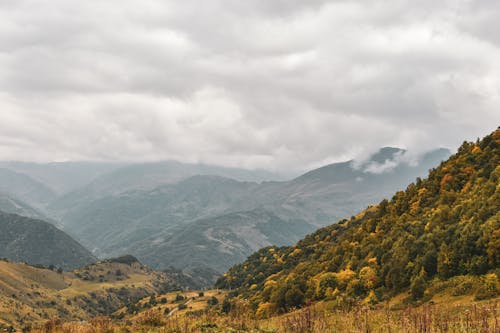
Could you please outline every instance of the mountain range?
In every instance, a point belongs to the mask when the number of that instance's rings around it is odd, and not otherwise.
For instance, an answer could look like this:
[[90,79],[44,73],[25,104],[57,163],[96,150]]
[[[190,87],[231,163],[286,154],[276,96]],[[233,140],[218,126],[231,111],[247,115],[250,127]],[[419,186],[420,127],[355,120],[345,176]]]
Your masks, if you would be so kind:
[[[307,234],[338,219],[350,216],[363,207],[388,195],[426,172],[449,155],[449,150],[439,149],[423,155],[416,161],[411,161],[404,150],[386,147],[361,164],[351,161],[331,164],[308,172],[290,180],[281,180],[286,176],[263,171],[253,171],[175,162],[164,162],[137,164],[75,163],[36,164],[13,162],[0,163],[6,179],[11,178],[0,186],[0,190],[18,203],[24,202],[26,207],[33,206],[33,212],[26,211],[25,215],[39,218],[44,216],[101,258],[118,256],[129,253],[156,269],[178,268],[188,274],[202,276],[206,285],[211,285],[220,274],[263,246],[292,244]],[[12,206],[10,212],[19,213]]]

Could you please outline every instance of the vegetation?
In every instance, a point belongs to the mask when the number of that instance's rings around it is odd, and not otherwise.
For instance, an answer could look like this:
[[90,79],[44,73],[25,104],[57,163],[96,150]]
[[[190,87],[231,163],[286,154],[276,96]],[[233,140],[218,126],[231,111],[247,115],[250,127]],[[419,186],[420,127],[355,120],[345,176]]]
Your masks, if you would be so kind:
[[427,154],[418,165],[401,164],[383,174],[366,172],[366,168],[374,163],[379,164],[396,159],[405,153],[399,149],[383,148],[361,168],[354,168],[351,162],[336,163],[313,170],[295,179],[281,182],[251,182],[239,181],[236,174],[228,174],[229,169],[212,169],[207,173],[191,170],[187,164],[182,167],[160,163],[155,165],[146,164],[127,167],[101,177],[90,184],[75,191],[59,197],[50,204],[47,210],[62,221],[64,227],[101,257],[126,253],[134,254],[150,267],[160,270],[166,269],[171,265],[190,275],[199,288],[211,287],[220,275],[234,265],[243,261],[251,254],[262,247],[270,245],[290,245],[322,226],[359,211],[369,204],[380,200],[419,176],[425,175],[429,167],[434,166],[449,155],[448,150],[435,150]]
[[310,302],[329,300],[346,303],[362,302],[366,304],[376,303],[407,290],[411,293],[409,302],[425,298],[429,285],[456,276],[477,276],[481,281],[482,290],[476,289],[476,299],[495,297],[499,294],[500,238],[500,129],[474,143],[465,142],[455,154],[437,168],[430,171],[428,178],[424,180],[418,179],[403,191],[397,192],[391,200],[383,200],[379,205],[370,207],[358,215],[317,231],[291,247],[267,247],[249,257],[247,261],[234,267],[217,282],[217,287],[232,289],[232,296],[249,300],[253,311],[263,316],[285,312],[302,307]]
[[131,314],[135,311],[134,304],[147,296],[147,307],[154,307],[158,302],[163,303],[162,299],[150,295],[161,294],[171,290],[178,290],[179,286],[165,273],[153,271],[138,262],[124,263],[113,260],[107,260],[69,272],[62,272],[55,269],[33,267],[25,264],[0,261],[0,328],[7,328],[11,326],[17,329],[26,329],[44,322],[51,318],[58,318],[62,321],[87,320],[101,316],[110,316],[125,306],[130,305]]
[[76,268],[96,261],[96,258],[86,249],[68,235],[47,222],[14,214],[10,214],[0,211],[0,258],[7,258],[12,261],[25,262],[35,265],[47,266],[56,266],[67,270]]
[[219,333],[236,332],[271,333],[315,333],[338,332],[406,332],[410,333],[441,332],[473,332],[496,333],[500,328],[498,320],[498,308],[495,302],[474,303],[465,305],[429,304],[419,307],[409,307],[399,310],[390,310],[386,305],[374,308],[358,305],[348,309],[339,309],[333,301],[324,302],[269,319],[259,319],[250,311],[248,303],[238,301],[230,314],[223,314],[220,308],[207,307],[202,301],[196,303],[202,308],[180,310],[172,316],[156,308],[143,311],[133,316],[125,317],[118,321],[103,317],[96,318],[87,323],[64,323],[58,320],[51,320],[31,331],[35,333],[87,333],[136,332],[188,333],[203,332]]

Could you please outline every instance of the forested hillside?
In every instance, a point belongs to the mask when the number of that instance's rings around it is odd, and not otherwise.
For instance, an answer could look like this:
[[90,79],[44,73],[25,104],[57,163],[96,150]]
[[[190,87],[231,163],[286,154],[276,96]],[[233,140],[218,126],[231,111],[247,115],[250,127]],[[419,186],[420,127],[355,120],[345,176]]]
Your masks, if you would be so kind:
[[[418,179],[403,191],[398,192],[389,200],[384,200],[355,216],[319,230],[291,247],[267,247],[250,256],[247,261],[234,267],[218,281],[217,287],[234,289],[233,294],[249,300],[255,309],[262,314],[286,311],[313,301],[326,299],[351,300],[363,300],[368,303],[374,303],[406,290],[410,290],[410,297],[415,300],[425,297],[427,287],[431,281],[444,280],[460,275],[479,276],[482,282],[475,292],[478,299],[496,296],[500,289],[498,279],[500,260],[500,128],[477,143],[466,142],[459,148],[458,152],[437,168],[430,171],[428,178],[424,180]],[[471,289],[472,285],[465,285],[461,287]]]
[[96,261],[96,259],[89,251],[68,235],[47,222],[38,219],[34,219],[14,214],[10,214],[0,211],[0,258],[6,258],[9,260],[20,262],[26,262],[33,265],[54,266],[64,269],[73,269]]

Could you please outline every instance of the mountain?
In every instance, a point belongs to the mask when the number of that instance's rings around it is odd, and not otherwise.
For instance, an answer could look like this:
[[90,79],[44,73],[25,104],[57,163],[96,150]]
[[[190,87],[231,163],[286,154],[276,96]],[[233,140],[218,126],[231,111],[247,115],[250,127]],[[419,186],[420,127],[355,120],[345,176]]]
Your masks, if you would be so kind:
[[48,188],[57,195],[61,195],[72,191],[82,187],[88,184],[98,177],[111,172],[123,166],[123,164],[117,163],[93,162],[65,162],[43,163],[18,162],[13,161],[0,162],[0,167],[11,170],[17,173],[23,174],[35,180]]
[[[132,191],[112,196],[108,196],[77,207],[61,217],[64,222],[64,229],[78,236],[88,248],[95,249],[95,253],[103,257],[115,256],[125,253],[130,253],[129,248],[132,244],[141,243],[153,236],[172,234],[174,228],[202,218],[220,214],[229,209],[239,198],[248,193],[248,189],[257,184],[239,182],[234,180],[216,176],[194,176],[178,183],[163,186],[152,190],[142,191]],[[165,262],[165,266],[169,266],[169,262]]]
[[[437,150],[424,155],[416,165],[404,161],[405,151],[387,147],[359,166],[352,161],[333,164],[314,170],[289,181],[268,181],[262,182],[242,181],[219,176],[199,175],[153,188],[148,176],[139,169],[124,168],[103,177],[81,190],[59,198],[52,203],[51,208],[62,222],[64,230],[77,237],[88,248],[101,257],[117,256],[126,253],[131,253],[150,266],[161,269],[173,266],[191,274],[198,269],[204,270],[212,277],[221,273],[256,250],[259,246],[291,244],[307,234],[338,219],[349,216],[370,203],[381,199],[427,171],[449,155],[448,150]],[[371,171],[375,163],[390,164],[381,171],[378,165],[375,173]],[[189,255],[182,255],[177,248],[184,248]]]
[[431,171],[425,180],[418,179],[403,191],[399,191],[389,200],[382,200],[378,205],[369,207],[357,215],[318,230],[292,246],[264,248],[253,254],[244,262],[231,268],[217,283],[217,287],[234,289],[233,295],[247,299],[261,315],[285,311],[302,306],[310,301],[331,300],[345,304],[359,300],[372,304],[404,291],[409,291],[412,300],[429,297],[433,291],[427,288],[436,278],[434,285],[460,275],[480,276],[482,282],[477,288],[464,277],[454,288],[457,295],[472,290],[478,299],[494,297],[500,294],[500,284],[498,279],[500,263],[500,129],[476,143],[464,143],[453,156]]
[[95,257],[91,253],[69,236],[62,231],[47,222],[17,215],[0,212],[0,257],[14,261],[47,266],[56,266],[65,269],[71,269],[85,265],[95,261]]
[[19,200],[2,193],[0,193],[0,211],[8,213],[20,215],[33,218],[40,219],[47,219],[44,215],[36,209],[23,202]]
[[212,285],[213,281],[227,268],[244,260],[249,254],[263,247],[273,245],[285,245],[298,240],[298,236],[309,232],[315,228],[302,220],[284,220],[273,213],[260,209],[250,211],[231,213],[214,217],[202,219],[179,228],[160,240],[154,237],[148,240],[134,244],[129,250],[135,253],[153,266],[163,268],[167,262],[170,266],[183,268],[186,272],[195,272],[200,268],[210,269],[212,274],[197,274],[206,277],[205,285]]
[[198,164],[190,164],[173,161],[167,161],[163,162],[159,162],[125,165],[110,172],[102,175],[86,185],[64,194],[50,203],[47,208],[57,219],[62,220],[67,215],[102,198],[120,195],[132,191],[150,191],[161,186],[169,185],[177,183],[191,177],[200,175],[213,176],[220,176],[234,179],[245,182],[250,181],[258,182],[270,179],[280,179],[285,176],[278,174],[260,170],[248,170],[233,168],[229,168]]
[[42,207],[55,198],[56,194],[49,188],[43,184],[28,176],[5,168],[0,168],[0,192],[7,194],[12,197],[23,201],[36,208]]

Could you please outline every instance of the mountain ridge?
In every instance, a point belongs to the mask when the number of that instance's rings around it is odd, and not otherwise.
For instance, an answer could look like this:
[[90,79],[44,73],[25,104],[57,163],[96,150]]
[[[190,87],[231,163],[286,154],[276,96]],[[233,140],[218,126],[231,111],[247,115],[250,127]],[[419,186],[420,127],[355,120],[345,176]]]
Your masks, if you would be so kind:
[[[245,235],[240,233],[225,234],[221,228],[220,217],[231,216],[233,221],[227,221],[225,228],[231,225],[230,230],[237,228],[239,223],[248,227],[253,231],[248,237],[259,236],[253,242],[269,245],[273,244],[286,245],[272,233],[279,224],[283,232],[290,236],[288,245],[318,228],[341,218],[349,216],[362,207],[399,188],[403,184],[422,174],[440,161],[446,153],[442,151],[432,158],[422,157],[425,163],[414,166],[404,162],[383,174],[369,174],[353,167],[352,162],[333,164],[314,170],[288,181],[243,182],[225,177],[210,175],[195,175],[172,184],[167,184],[151,189],[137,189],[116,193],[87,201],[78,201],[78,205],[66,207],[60,218],[64,223],[64,229],[79,239],[99,257],[118,256],[125,253],[132,253],[147,264],[160,270],[174,263],[191,275],[196,268],[191,262],[204,263],[203,269],[212,270],[215,266],[220,274],[233,264],[249,255],[255,248],[246,244]],[[188,247],[206,246],[205,250],[211,253],[208,257],[214,258],[219,255],[227,259],[221,261],[213,259],[207,261],[206,253],[189,251],[192,255],[181,261],[170,254],[178,252],[171,240],[176,234],[184,235],[186,230],[193,230],[196,240],[183,237]],[[221,242],[227,242],[227,237],[238,239],[239,245],[234,248],[233,259],[226,258],[227,254],[215,245]],[[259,224],[241,216],[252,216],[257,212],[259,217],[271,223]],[[219,229],[209,237],[209,230],[213,230],[207,221],[211,221]],[[399,149],[391,149],[392,156],[404,153]],[[263,218],[270,212],[278,218]],[[267,225],[262,230],[256,229],[258,225]],[[385,158],[389,156],[387,152],[381,151]],[[267,242],[268,235],[274,242]],[[291,229],[295,234],[287,233]],[[243,254],[239,249],[245,249]]]
[[410,299],[417,300],[429,295],[428,285],[431,279],[447,279],[455,276],[468,274],[482,276],[484,283],[477,291],[476,298],[494,297],[500,293],[498,265],[500,256],[500,128],[476,143],[465,142],[455,154],[432,170],[426,179],[418,179],[403,191],[396,192],[390,200],[383,199],[378,205],[369,207],[357,215],[320,229],[304,238],[293,246],[264,248],[254,253],[244,262],[231,268],[217,283],[218,288],[234,289],[233,295],[249,300],[254,310],[263,315],[288,311],[312,301],[331,300],[339,302],[349,302],[360,300],[368,304],[380,302],[399,292],[408,291]]

